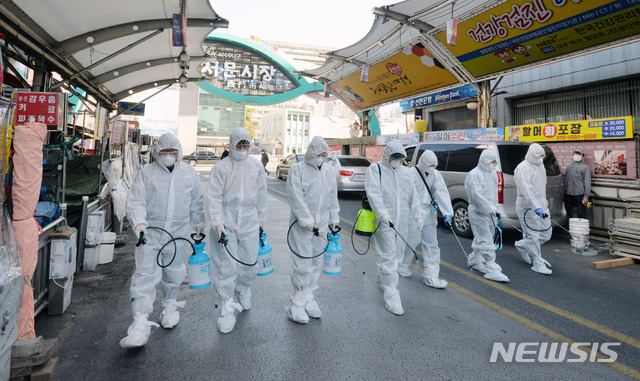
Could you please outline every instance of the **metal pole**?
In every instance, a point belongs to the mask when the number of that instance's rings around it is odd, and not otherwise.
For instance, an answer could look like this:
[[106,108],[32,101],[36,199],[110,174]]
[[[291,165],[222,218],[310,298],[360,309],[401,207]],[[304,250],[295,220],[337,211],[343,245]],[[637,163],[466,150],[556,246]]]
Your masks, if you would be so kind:
[[81,134],[81,143],[79,153],[82,154],[83,154],[84,148],[84,139],[85,129],[86,113],[86,109],[84,109],[83,112],[83,120]]
[[76,272],[81,272],[84,257],[85,239],[87,224],[87,214],[88,196],[82,196],[82,207],[81,216],[78,234],[78,240],[77,247],[78,247],[76,259]]

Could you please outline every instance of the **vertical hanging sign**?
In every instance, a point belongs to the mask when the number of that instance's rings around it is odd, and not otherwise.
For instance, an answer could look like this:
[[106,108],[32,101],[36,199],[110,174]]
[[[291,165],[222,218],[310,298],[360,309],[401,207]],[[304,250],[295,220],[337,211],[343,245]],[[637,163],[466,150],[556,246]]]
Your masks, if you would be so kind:
[[325,85],[324,94],[324,98],[328,98],[330,95],[330,86],[328,83]]
[[172,23],[172,40],[173,46],[180,47],[185,47],[187,38],[186,32],[187,26],[187,18],[185,14],[173,14]]
[[363,82],[367,83],[369,79],[369,70],[370,66],[369,64],[365,64],[362,66],[362,70],[361,77],[360,81]]
[[452,18],[447,21],[446,32],[447,41],[448,45],[453,46],[457,45],[456,44],[457,36],[457,31],[458,21]]

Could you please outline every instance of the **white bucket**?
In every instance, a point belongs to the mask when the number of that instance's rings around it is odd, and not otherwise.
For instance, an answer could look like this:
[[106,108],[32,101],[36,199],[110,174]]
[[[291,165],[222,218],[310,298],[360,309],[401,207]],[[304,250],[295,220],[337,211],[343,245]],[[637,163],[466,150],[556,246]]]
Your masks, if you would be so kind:
[[104,264],[112,262],[113,258],[114,247],[116,236],[116,232],[104,232],[101,233],[98,260],[98,264]]
[[589,226],[589,220],[580,218],[569,218],[569,231],[571,235],[571,247],[578,250],[585,250],[589,248],[589,235],[590,231]]

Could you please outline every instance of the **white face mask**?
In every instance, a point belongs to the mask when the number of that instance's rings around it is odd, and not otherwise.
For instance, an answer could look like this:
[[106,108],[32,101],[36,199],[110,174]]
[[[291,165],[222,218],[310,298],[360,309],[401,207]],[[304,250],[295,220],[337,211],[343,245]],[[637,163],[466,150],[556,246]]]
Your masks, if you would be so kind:
[[436,166],[435,166],[429,165],[431,166],[427,166],[426,171],[426,172],[431,173],[433,173],[434,169],[435,171]]
[[321,157],[316,157],[313,162],[318,167],[320,167],[325,161],[325,159]]
[[402,165],[403,159],[395,159],[388,162],[390,162],[390,166],[394,169],[396,169]]
[[168,154],[170,155],[162,155],[160,156],[160,160],[161,164],[165,166],[165,167],[169,167],[175,164],[176,160],[175,156]]
[[573,155],[573,160],[576,162],[582,161],[582,159],[583,159],[581,155],[575,154],[577,155]]
[[232,159],[236,160],[241,161],[247,158],[248,156],[248,151],[246,150],[242,150],[240,151],[231,151],[230,154],[232,158]]
[[541,165],[543,163],[544,157],[545,156],[538,156],[533,159],[533,163],[537,165]]

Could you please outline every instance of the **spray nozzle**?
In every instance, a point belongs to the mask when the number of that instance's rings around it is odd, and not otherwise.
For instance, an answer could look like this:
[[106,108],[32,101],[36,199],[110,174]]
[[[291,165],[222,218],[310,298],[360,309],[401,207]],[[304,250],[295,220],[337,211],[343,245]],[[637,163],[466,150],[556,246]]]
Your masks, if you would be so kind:
[[144,232],[140,232],[140,234],[138,242],[136,243],[136,247],[138,247],[147,243],[147,238],[145,233]]
[[226,234],[223,233],[222,232],[219,240],[218,243],[222,243],[223,245],[227,245],[228,243],[228,239]]
[[390,221],[389,223],[389,227],[392,228],[394,228],[395,225]]
[[[204,234],[193,233],[190,237],[197,244],[199,244],[205,239],[206,235]],[[198,237],[200,238],[195,238]]]

